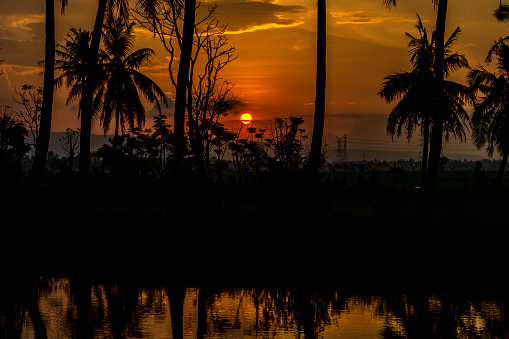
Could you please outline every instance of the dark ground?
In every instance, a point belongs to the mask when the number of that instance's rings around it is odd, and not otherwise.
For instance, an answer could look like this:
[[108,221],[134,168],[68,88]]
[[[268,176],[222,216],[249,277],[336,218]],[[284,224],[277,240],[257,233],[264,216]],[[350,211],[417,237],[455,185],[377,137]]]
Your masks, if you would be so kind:
[[151,184],[115,183],[104,178],[82,187],[72,179],[50,178],[43,184],[35,185],[27,182],[4,184],[1,204],[2,254],[5,269],[30,274],[40,274],[124,277],[131,279],[166,279],[209,284],[307,284],[394,285],[423,284],[454,288],[461,282],[461,286],[489,286],[493,288],[506,286],[507,241],[504,230],[507,224],[509,200],[506,190],[493,191],[486,187],[475,189],[465,186],[465,178],[459,175],[455,186],[450,174],[438,187],[429,221],[424,222],[420,208],[422,201],[410,178],[405,185],[394,186],[391,178],[374,185],[356,183],[357,173],[347,173],[348,179],[333,177],[325,178],[321,185],[304,187],[297,179],[277,183],[257,182],[243,188],[232,186],[227,187],[205,186],[195,181],[189,183],[179,192],[169,184]]

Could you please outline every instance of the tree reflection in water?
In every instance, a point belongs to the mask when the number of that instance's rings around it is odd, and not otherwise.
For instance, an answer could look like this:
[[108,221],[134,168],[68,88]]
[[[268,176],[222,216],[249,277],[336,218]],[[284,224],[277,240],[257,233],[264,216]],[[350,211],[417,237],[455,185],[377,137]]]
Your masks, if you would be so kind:
[[[149,285],[123,284],[76,279],[21,279],[11,282],[3,282],[0,304],[1,338],[53,338],[57,337],[76,338],[208,338],[212,337],[275,338],[306,338],[331,337],[366,338],[369,334],[374,338],[430,338],[434,337],[463,338],[484,337],[496,338],[508,337],[509,325],[504,316],[508,301],[503,297],[491,298],[446,294],[431,294],[418,291],[386,294],[346,293],[336,289],[293,288],[239,288],[223,289],[208,287],[188,287],[177,284]],[[348,327],[348,335],[343,332]]]

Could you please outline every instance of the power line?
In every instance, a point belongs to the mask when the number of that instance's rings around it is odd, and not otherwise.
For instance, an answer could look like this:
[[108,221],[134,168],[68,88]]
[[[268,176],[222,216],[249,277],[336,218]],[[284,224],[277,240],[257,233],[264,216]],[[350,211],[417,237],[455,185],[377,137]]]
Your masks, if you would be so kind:
[[349,161],[348,160],[347,141],[347,135],[345,134],[342,138],[336,137],[337,141],[336,158],[336,162],[340,163]]

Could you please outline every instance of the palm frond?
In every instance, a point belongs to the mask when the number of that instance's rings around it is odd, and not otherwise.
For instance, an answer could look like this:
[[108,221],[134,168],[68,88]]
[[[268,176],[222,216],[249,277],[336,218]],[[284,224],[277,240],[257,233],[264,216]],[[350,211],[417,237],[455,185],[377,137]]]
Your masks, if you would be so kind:
[[498,21],[504,22],[504,23],[509,21],[509,5],[505,4],[503,4],[495,10],[493,14]]
[[149,48],[144,48],[136,51],[128,55],[124,60],[124,64],[125,64],[127,68],[138,69],[144,64],[150,62],[153,58],[155,54],[154,50]]
[[451,50],[453,45],[457,42],[462,31],[461,30],[458,26],[445,43],[444,46],[444,50],[446,54],[450,53]]
[[381,90],[377,94],[384,99],[389,103],[396,99],[400,98],[407,93],[416,82],[416,74],[411,72],[403,72],[399,73],[394,73],[384,78],[384,81]]
[[383,0],[383,5],[390,9],[391,8],[396,6],[397,2],[397,0]]
[[164,102],[165,107],[168,107],[167,99],[165,94],[159,86],[153,81],[149,78],[143,74],[135,70],[131,70],[131,76],[134,82],[138,88],[149,102],[154,103],[157,107],[159,112],[161,113],[161,108],[159,102],[160,101]]

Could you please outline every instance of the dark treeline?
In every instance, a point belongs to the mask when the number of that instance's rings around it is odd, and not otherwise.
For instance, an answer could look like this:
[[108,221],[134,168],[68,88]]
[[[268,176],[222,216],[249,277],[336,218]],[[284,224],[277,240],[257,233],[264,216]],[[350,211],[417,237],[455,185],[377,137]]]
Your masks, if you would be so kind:
[[[94,156],[102,159],[101,167],[117,174],[123,171],[171,173],[176,184],[192,172],[203,178],[217,175],[221,182],[226,150],[240,181],[244,181],[249,171],[259,172],[266,171],[276,178],[305,167],[312,174],[325,165],[322,141],[325,93],[325,1],[319,2],[318,9],[316,107],[312,139],[309,149],[301,130],[299,118],[276,118],[271,129],[228,131],[220,121],[239,103],[232,92],[233,84],[221,78],[220,72],[238,57],[225,34],[226,25],[216,19],[217,5],[206,5],[192,0],[175,3],[165,0],[128,2],[103,0],[98,3],[95,24],[92,32],[73,27],[65,40],[52,51],[55,17],[48,16],[46,22],[47,41],[44,86],[40,89],[28,84],[18,91],[20,110],[3,109],[2,116],[24,126],[32,134],[34,154],[30,172],[36,178],[42,175],[47,159],[51,114],[52,92],[48,88],[52,76],[56,87],[65,86],[69,91],[67,104],[78,103],[81,126],[79,131],[69,131],[69,138],[63,141],[69,169],[75,168],[74,159],[78,152],[77,167],[83,179],[96,169],[91,162]],[[466,129],[472,127],[474,144],[487,147],[488,157],[498,152],[503,158],[492,186],[500,185],[507,160],[504,137],[506,109],[502,99],[506,89],[504,62],[507,53],[506,39],[499,39],[488,52],[486,63],[496,63],[496,69],[493,73],[481,66],[471,69],[466,57],[452,51],[461,31],[459,27],[447,38],[445,28],[448,1],[432,1],[437,9],[435,31],[428,33],[419,16],[417,25],[418,35],[407,34],[412,70],[387,76],[378,94],[388,102],[398,101],[387,119],[387,133],[400,137],[404,132],[409,140],[415,131],[420,131],[423,141],[420,188],[433,195],[437,181],[437,173],[443,169],[442,142],[454,138],[466,141]],[[175,90],[173,124],[161,113],[170,101],[156,83],[142,73],[140,69],[154,58],[154,51],[148,48],[132,51],[135,24],[152,32],[168,51],[168,73]],[[115,138],[95,155],[90,152],[90,135],[93,122],[99,122],[105,133],[113,127]],[[160,112],[152,131],[144,131],[146,114],[142,103],[144,99]],[[449,80],[451,73],[469,67],[468,84],[464,85]],[[508,7],[501,4],[495,11],[496,20],[506,22]],[[475,106],[473,116],[469,117],[465,109],[466,104]],[[396,6],[397,1],[382,1],[388,7]],[[62,15],[68,2],[62,1]],[[47,11],[52,11],[53,6],[48,5]]]

